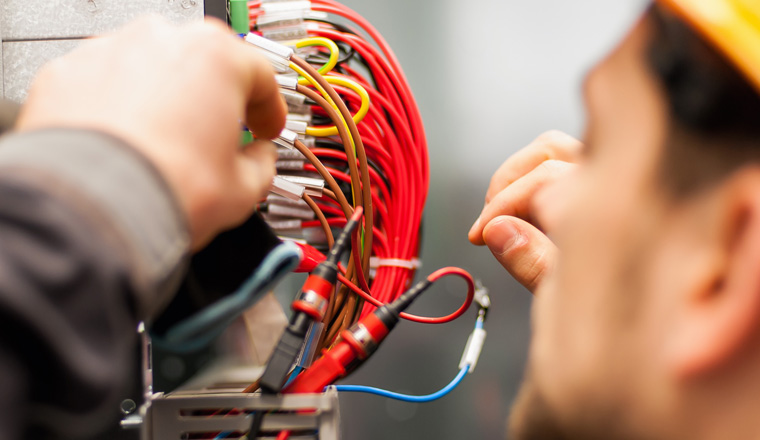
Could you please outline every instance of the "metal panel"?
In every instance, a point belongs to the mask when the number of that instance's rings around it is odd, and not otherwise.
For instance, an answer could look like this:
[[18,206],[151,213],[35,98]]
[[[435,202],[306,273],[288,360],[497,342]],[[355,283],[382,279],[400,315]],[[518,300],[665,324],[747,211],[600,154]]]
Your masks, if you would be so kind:
[[95,35],[116,29],[132,19],[149,13],[158,14],[175,23],[184,22],[203,18],[203,0],[20,0],[3,0],[0,6],[2,37],[4,41],[15,40],[64,39]]
[[4,15],[1,9],[0,12],[0,97],[5,97],[4,88],[4,72],[3,51],[4,53],[2,41],[3,29],[3,23],[2,25]]
[[0,96],[19,102],[26,98],[28,89],[37,71],[48,61],[65,54],[77,46],[80,38],[115,30],[130,20],[149,13],[158,14],[172,22],[179,23],[202,19],[204,15],[204,0],[0,0],[0,34],[2,41],[0,45]]
[[6,42],[2,44],[3,84],[3,93],[6,98],[20,103],[24,101],[27,95],[29,87],[37,71],[47,62],[70,51],[79,44],[82,40],[44,40],[40,41]]
[[[294,430],[317,431],[318,440],[340,440],[339,426],[340,422],[338,394],[334,387],[329,387],[325,394],[300,394],[269,396],[257,394],[229,393],[206,394],[202,393],[185,393],[165,395],[156,395],[149,403],[146,420],[149,425],[144,433],[149,435],[142,440],[180,440],[184,434],[229,431],[246,432],[251,425],[249,411],[274,411],[263,419],[262,430],[269,431]],[[187,414],[201,409],[238,409],[237,414],[219,414],[200,416],[192,416]]]

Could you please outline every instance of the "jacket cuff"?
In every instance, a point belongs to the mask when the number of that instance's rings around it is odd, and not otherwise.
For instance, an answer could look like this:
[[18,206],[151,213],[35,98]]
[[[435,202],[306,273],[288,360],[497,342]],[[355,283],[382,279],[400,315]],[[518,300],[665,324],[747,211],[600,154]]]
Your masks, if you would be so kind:
[[79,200],[86,199],[89,206],[112,221],[114,231],[123,238],[120,242],[131,248],[125,253],[132,256],[129,263],[137,293],[134,299],[139,319],[149,319],[155,316],[168,302],[177,290],[187,264],[190,242],[188,226],[177,200],[166,182],[150,162],[122,140],[96,131],[61,129],[50,129],[0,137],[0,170],[34,171],[33,175],[49,177],[39,180],[40,185],[50,185],[57,181],[62,182],[67,190],[80,192],[70,196]]

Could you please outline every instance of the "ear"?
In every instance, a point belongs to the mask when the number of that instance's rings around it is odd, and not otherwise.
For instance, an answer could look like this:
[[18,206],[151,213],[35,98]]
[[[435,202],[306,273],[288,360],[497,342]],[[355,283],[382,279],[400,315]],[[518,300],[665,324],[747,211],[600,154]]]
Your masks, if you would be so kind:
[[[713,199],[714,219],[708,222],[715,233],[709,233],[708,245],[714,254],[714,267],[708,269],[710,275],[702,278],[703,282],[692,286],[696,288],[678,298],[673,322],[670,328],[673,332],[668,356],[673,372],[683,380],[712,373],[729,365],[749,349],[757,346],[754,336],[760,331],[760,168],[742,170],[728,179],[715,194],[710,195]],[[700,274],[684,273],[679,276],[699,278]]]

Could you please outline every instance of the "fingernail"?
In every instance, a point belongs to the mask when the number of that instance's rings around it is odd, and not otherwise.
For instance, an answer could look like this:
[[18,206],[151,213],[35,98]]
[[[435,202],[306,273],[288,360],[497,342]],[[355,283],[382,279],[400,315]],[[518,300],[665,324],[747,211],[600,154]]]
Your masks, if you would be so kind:
[[481,217],[478,217],[475,221],[470,230],[468,234],[468,235],[472,235],[473,234],[479,229],[481,221]]
[[484,237],[486,244],[492,253],[499,255],[503,254],[510,250],[518,240],[521,234],[511,221],[504,219],[497,219],[489,224]]

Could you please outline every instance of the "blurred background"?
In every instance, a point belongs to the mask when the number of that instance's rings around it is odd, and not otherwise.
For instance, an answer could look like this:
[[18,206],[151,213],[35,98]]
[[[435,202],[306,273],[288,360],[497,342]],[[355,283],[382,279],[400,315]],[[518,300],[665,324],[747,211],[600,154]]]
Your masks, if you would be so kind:
[[[612,1],[606,0],[475,0],[467,2],[448,0],[342,0],[376,26],[395,51],[408,78],[422,113],[429,142],[431,169],[431,187],[426,211],[421,276],[444,266],[462,266],[489,287],[493,304],[486,327],[489,336],[476,370],[449,396],[429,404],[400,403],[373,396],[344,394],[340,397],[344,439],[505,439],[505,419],[519,387],[530,337],[530,294],[510,278],[486,248],[474,247],[465,236],[481,209],[491,175],[505,159],[547,129],[558,129],[581,138],[585,122],[580,87],[586,71],[618,42],[649,2],[641,0]],[[372,385],[397,391],[424,394],[440,389],[457,374],[460,357],[474,322],[474,309],[463,318],[447,325],[428,326],[403,322],[371,360],[343,383]],[[454,280],[436,286],[413,306],[413,312],[432,316],[451,312],[461,301],[463,286]]]
[[[646,5],[646,0],[470,0],[341,0],[373,23],[396,52],[419,104],[426,127],[431,161],[431,184],[424,225],[421,277],[447,265],[465,267],[490,290],[493,303],[487,324],[488,338],[477,368],[454,392],[437,402],[422,404],[401,403],[363,394],[341,395],[343,439],[504,439],[506,418],[521,381],[530,337],[530,294],[513,281],[486,249],[470,245],[465,236],[482,207],[484,195],[491,175],[506,158],[546,130],[558,129],[578,137],[582,136],[584,116],[580,91],[584,73],[619,41]],[[461,354],[474,323],[475,309],[451,324],[432,326],[402,322],[371,360],[342,383],[370,385],[413,394],[427,394],[440,389],[456,375]],[[54,13],[45,0],[0,0],[3,45],[0,74],[5,73],[3,95],[21,101],[33,72],[48,59],[73,47],[77,41],[54,39],[28,57],[24,39],[34,40],[63,35],[79,35],[90,14],[110,1],[75,0],[78,8],[49,29],[17,20],[17,15],[37,18],[36,12]],[[438,283],[411,308],[413,313],[437,317],[451,312],[461,303],[464,286],[455,280]],[[157,380],[179,383],[208,360],[206,355],[197,359],[157,358]],[[142,3],[169,10],[178,21],[202,14],[197,0],[182,0],[180,9],[172,1],[132,0],[124,8],[140,13]],[[303,279],[295,278],[278,289],[282,303],[289,303]],[[17,28],[33,34],[15,35]]]

